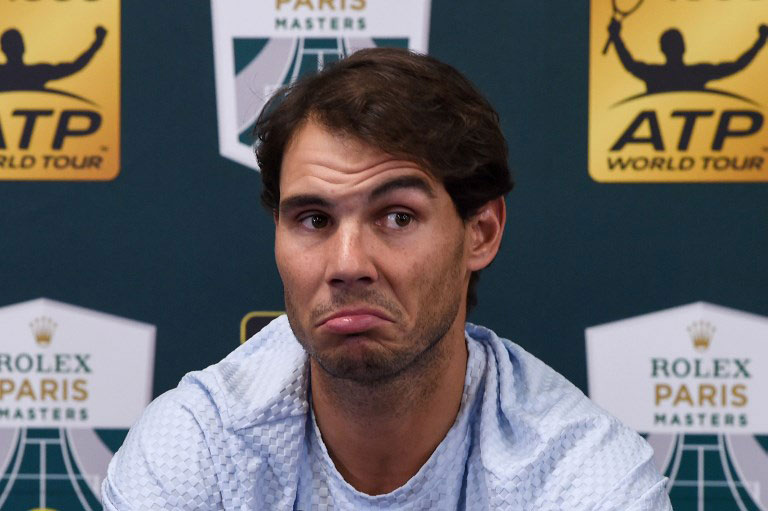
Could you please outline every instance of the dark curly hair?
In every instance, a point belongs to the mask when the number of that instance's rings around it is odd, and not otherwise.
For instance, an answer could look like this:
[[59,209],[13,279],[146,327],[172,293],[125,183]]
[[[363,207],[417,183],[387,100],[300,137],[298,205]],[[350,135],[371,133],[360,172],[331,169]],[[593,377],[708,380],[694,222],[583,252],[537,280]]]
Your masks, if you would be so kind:
[[[306,76],[279,91],[269,100],[256,122],[254,132],[255,150],[262,177],[262,204],[272,212],[277,211],[280,196],[279,179],[285,147],[300,127],[310,118],[331,131],[350,136],[390,154],[419,164],[444,185],[462,219],[466,220],[488,201],[504,195],[512,189],[513,182],[507,161],[507,146],[500,128],[498,115],[488,102],[466,78],[454,68],[431,57],[400,49],[376,48],[361,50],[313,75]],[[477,303],[476,288],[479,272],[472,272],[467,297],[467,312]]]

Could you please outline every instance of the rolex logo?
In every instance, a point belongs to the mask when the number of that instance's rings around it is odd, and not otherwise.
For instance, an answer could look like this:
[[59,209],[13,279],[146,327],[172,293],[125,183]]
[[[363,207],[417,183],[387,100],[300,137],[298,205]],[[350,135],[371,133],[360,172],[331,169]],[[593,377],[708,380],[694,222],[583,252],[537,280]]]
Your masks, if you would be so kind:
[[52,337],[56,329],[57,325],[52,319],[44,316],[36,318],[30,323],[30,327],[37,343],[41,346],[46,346],[50,345]]
[[695,349],[700,352],[706,351],[709,347],[712,339],[716,330],[715,326],[706,321],[700,320],[701,321],[696,321],[689,325],[687,329],[689,334],[690,335]]

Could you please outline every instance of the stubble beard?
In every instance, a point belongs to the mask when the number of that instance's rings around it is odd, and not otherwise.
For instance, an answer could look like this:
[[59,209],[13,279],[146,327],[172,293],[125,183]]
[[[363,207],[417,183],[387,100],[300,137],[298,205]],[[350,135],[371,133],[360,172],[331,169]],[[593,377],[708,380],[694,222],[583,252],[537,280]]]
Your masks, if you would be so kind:
[[[445,271],[429,271],[433,278],[415,284],[426,291],[421,295],[420,312],[413,328],[408,332],[397,332],[406,338],[399,345],[404,347],[394,352],[381,346],[380,349],[367,349],[359,356],[353,357],[341,350],[339,354],[334,350],[320,351],[300,322],[300,307],[286,287],[285,294],[286,312],[294,333],[317,367],[330,378],[323,378],[352,400],[358,398],[360,391],[369,396],[371,391],[406,392],[411,395],[415,390],[428,394],[429,382],[435,380],[435,373],[446,365],[451,353],[443,341],[456,320],[462,301],[463,286],[457,285],[461,278],[460,261],[464,246],[458,246]],[[335,292],[330,301],[315,308],[309,316],[311,324],[328,313],[348,305],[369,305],[380,308],[390,314],[397,325],[404,315],[398,306],[376,289],[357,290],[346,290]]]

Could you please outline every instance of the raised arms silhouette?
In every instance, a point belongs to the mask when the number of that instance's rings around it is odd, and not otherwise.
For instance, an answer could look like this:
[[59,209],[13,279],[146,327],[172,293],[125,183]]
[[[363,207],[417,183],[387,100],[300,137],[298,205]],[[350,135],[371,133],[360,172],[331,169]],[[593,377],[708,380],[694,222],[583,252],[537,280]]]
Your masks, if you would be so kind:
[[662,64],[648,64],[634,59],[621,38],[621,23],[614,18],[607,29],[622,64],[631,74],[645,82],[648,93],[675,91],[705,91],[707,82],[729,76],[739,72],[749,65],[768,40],[768,25],[761,24],[758,29],[758,37],[754,44],[735,61],[716,64],[709,63],[685,64],[683,58],[685,51],[685,43],[681,32],[674,28],[669,29],[660,36],[661,49],[667,60]]
[[20,32],[13,28],[6,30],[0,37],[0,48],[5,55],[7,61],[0,65],[0,91],[31,90],[46,90],[46,85],[48,81],[64,78],[80,71],[88,64],[102,45],[107,32],[104,27],[99,26],[95,28],[95,38],[91,46],[73,61],[59,64],[42,63],[38,64],[25,64],[23,58],[25,49],[24,40]]

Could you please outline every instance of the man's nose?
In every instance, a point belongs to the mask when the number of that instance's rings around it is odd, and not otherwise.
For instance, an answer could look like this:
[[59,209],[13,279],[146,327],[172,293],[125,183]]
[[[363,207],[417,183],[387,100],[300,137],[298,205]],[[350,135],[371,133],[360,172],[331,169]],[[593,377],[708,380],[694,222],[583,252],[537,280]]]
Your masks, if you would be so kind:
[[347,222],[339,225],[329,241],[326,274],[328,283],[335,287],[342,287],[356,285],[364,285],[372,283],[379,277],[372,256],[372,248],[369,237],[370,233],[366,233],[364,227],[354,222]]

